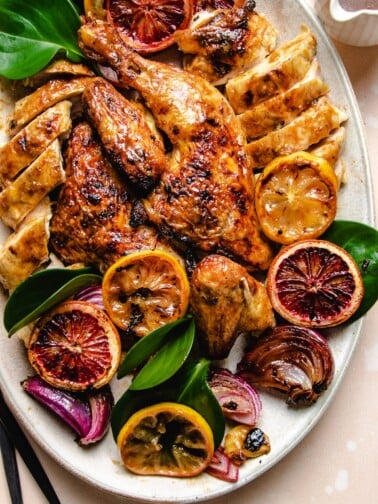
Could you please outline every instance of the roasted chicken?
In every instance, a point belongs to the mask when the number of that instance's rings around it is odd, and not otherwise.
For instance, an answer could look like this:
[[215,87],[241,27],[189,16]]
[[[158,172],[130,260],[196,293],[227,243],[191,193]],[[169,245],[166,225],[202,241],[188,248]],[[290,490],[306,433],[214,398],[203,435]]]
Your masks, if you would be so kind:
[[60,259],[66,264],[81,262],[98,266],[102,271],[120,257],[129,252],[141,249],[168,248],[160,239],[156,231],[143,225],[132,227],[130,223],[133,204],[133,198],[125,182],[107,160],[100,145],[88,123],[82,122],[75,126],[65,153],[66,171],[66,181],[59,195],[51,223],[51,234],[50,245]]
[[214,254],[206,257],[196,266],[191,279],[191,307],[195,319],[200,341],[206,354],[211,358],[220,359],[227,357],[236,339],[240,334],[263,330],[276,324],[272,307],[264,285],[256,280],[242,266],[223,256]]
[[86,56],[110,67],[117,74],[120,85],[137,90],[145,100],[153,115],[159,128],[164,131],[172,145],[172,150],[158,186],[143,202],[149,219],[169,238],[207,253],[216,252],[231,256],[250,269],[266,269],[272,258],[272,251],[260,234],[254,208],[253,181],[249,163],[245,151],[245,138],[228,102],[218,90],[204,79],[169,65],[145,59],[127,47],[118,34],[107,22],[97,20],[86,23],[79,29],[79,44]]
[[151,129],[145,115],[139,106],[126,99],[109,83],[101,78],[93,80],[87,87],[83,95],[84,110],[100,138],[103,145],[112,164],[122,172],[135,189],[147,194],[156,184],[165,167],[166,161],[163,139]]
[[247,110],[252,106],[286,90],[293,86],[297,82],[301,81],[309,70],[317,50],[317,42],[315,37],[309,29],[304,26],[298,36],[291,40],[282,44],[272,52],[259,64],[229,80],[226,86],[226,95],[236,113],[241,113]]
[[232,76],[250,67],[260,61],[275,48],[277,37],[277,31],[268,21],[265,17],[254,11],[255,5],[254,0],[246,0],[242,6],[236,6],[232,8],[218,9],[211,12],[207,11],[199,11],[194,17],[188,29],[175,31],[175,39],[180,49],[187,55],[184,60],[184,68],[192,73],[203,77],[215,85],[223,84]]

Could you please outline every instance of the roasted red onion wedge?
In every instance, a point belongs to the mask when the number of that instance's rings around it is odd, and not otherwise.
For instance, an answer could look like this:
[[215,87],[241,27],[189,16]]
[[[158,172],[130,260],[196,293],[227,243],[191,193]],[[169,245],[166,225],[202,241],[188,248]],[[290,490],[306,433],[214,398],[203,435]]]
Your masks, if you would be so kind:
[[262,405],[257,391],[243,378],[234,374],[227,369],[221,368],[211,369],[208,381],[209,385],[221,406],[223,413],[225,417],[238,423],[242,423],[251,426],[255,425],[261,412]]
[[26,378],[22,383],[23,389],[36,400],[54,413],[59,417],[78,434],[77,442],[81,445],[87,445],[98,441],[103,438],[109,427],[110,414],[114,401],[112,393],[109,386],[84,393],[73,393],[53,387],[44,381],[38,376],[34,376]]
[[333,377],[334,371],[334,361],[328,342],[319,332],[309,328],[287,325],[282,325],[269,330],[257,339],[253,340],[252,345],[242,358],[238,366],[238,374],[254,386],[280,390],[288,394],[287,401],[288,405],[309,404],[314,403],[322,392],[327,389]]
[[101,284],[96,285],[90,285],[80,290],[75,294],[74,299],[89,302],[96,305],[99,309],[106,310],[103,303],[102,290]]
[[227,482],[235,482],[238,480],[239,472],[239,467],[231,461],[229,457],[224,453],[224,449],[221,445],[214,453],[213,457],[208,467],[207,466],[206,472],[212,476]]

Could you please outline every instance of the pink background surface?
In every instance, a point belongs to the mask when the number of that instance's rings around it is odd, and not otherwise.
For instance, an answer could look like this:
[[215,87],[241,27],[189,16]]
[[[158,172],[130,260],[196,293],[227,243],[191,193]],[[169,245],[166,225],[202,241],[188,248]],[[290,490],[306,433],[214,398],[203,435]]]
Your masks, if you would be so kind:
[[[377,389],[378,376],[378,304],[366,316],[363,332],[340,388],[326,413],[309,435],[287,456],[271,470],[245,487],[225,497],[208,502],[222,504],[233,502],[240,504],[265,504],[269,503],[292,504],[354,504],[358,502],[366,504],[377,502],[378,488],[378,413]],[[377,47],[359,48],[335,43],[347,70],[357,97],[364,123],[375,190],[375,208],[378,215],[378,54]],[[128,501],[115,499],[104,493],[100,493],[85,483],[75,478],[35,446],[37,453],[63,504],[115,504]],[[42,504],[46,501],[21,459],[18,457],[24,500],[25,504]],[[0,503],[5,504],[11,503],[8,492],[0,461]]]

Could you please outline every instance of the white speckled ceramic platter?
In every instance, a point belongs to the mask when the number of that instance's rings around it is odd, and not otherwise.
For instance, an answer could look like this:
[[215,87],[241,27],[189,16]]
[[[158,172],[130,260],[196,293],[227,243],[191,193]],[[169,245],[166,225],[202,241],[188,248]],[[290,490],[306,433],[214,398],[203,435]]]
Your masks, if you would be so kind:
[[[224,482],[204,474],[192,479],[175,479],[156,477],[144,477],[131,475],[122,466],[111,433],[98,445],[85,449],[77,447],[72,432],[23,392],[19,383],[32,372],[26,358],[24,344],[16,337],[8,338],[5,330],[1,327],[0,377],[3,394],[23,427],[34,440],[59,463],[79,478],[111,494],[126,497],[128,502],[190,503],[217,497],[230,493],[253,480],[276,464],[298,444],[326,411],[347,369],[349,360],[361,332],[362,320],[327,333],[335,361],[336,371],[332,385],[314,405],[308,408],[296,410],[288,408],[283,399],[261,392],[263,411],[258,425],[270,436],[272,450],[268,455],[250,461],[241,468],[239,481],[234,484]],[[348,113],[346,145],[344,151],[347,174],[347,183],[340,191],[338,218],[373,224],[373,210],[370,173],[362,123],[355,97],[342,63],[325,33],[320,23],[308,6],[302,0],[257,0],[257,10],[265,15],[280,31],[280,41],[290,40],[299,32],[301,24],[306,23],[318,38],[318,57],[324,78],[330,87],[333,102]],[[11,106],[8,101],[6,88],[3,84],[0,90],[0,114],[3,119]],[[117,399],[126,385],[125,380],[112,382],[114,393]],[[240,344],[233,349],[229,362],[231,370],[240,353]],[[4,240],[7,233],[6,228],[0,228],[0,240]],[[0,128],[0,141],[4,142],[4,131]],[[1,296],[1,311],[6,297]]]

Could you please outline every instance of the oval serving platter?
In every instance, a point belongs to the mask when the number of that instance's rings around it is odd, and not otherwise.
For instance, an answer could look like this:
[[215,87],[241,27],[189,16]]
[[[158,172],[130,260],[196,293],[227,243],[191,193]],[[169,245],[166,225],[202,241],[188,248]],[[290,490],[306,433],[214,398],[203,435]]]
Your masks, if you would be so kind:
[[[268,455],[249,461],[241,467],[238,483],[232,484],[221,481],[205,474],[191,479],[182,479],[135,476],[125,470],[120,461],[116,446],[109,431],[103,442],[88,449],[82,449],[75,443],[73,433],[54,417],[23,392],[19,382],[32,373],[26,358],[24,343],[15,336],[8,338],[5,329],[1,327],[0,377],[2,391],[19,422],[31,437],[51,456],[67,470],[95,487],[112,495],[126,498],[130,501],[186,503],[202,501],[226,495],[250,482],[275,465],[306,436],[325,412],[335,394],[345,372],[361,331],[363,320],[328,331],[327,335],[335,360],[335,376],[329,389],[310,408],[290,409],[283,399],[266,393],[260,393],[264,408],[258,425],[270,436],[272,450]],[[318,57],[324,79],[329,85],[333,102],[347,112],[349,118],[346,124],[347,136],[343,154],[347,172],[347,182],[340,191],[337,218],[373,224],[372,186],[362,122],[356,100],[343,64],[315,15],[304,0],[257,0],[257,11],[264,14],[279,29],[279,42],[289,40],[297,35],[302,24],[306,24],[316,35],[318,42]],[[0,116],[2,122],[13,105],[7,83],[0,82]],[[226,364],[232,371],[240,355],[242,342],[238,340]],[[130,381],[128,377],[121,380],[113,380],[112,387],[116,400],[121,394]],[[9,234],[5,227],[0,226],[0,243]],[[6,297],[0,295],[0,309],[3,313]],[[5,142],[4,129],[0,127],[0,143]]]

